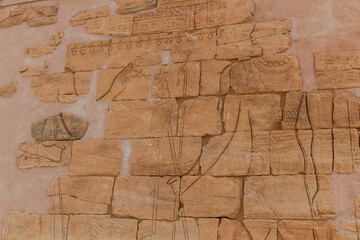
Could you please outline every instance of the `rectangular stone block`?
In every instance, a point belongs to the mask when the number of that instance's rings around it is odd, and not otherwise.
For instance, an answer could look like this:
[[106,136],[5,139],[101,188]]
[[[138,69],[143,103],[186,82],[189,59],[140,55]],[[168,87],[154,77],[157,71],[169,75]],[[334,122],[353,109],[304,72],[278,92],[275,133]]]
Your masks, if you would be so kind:
[[96,97],[97,101],[111,101],[133,99],[146,99],[149,90],[150,84],[150,79],[151,75],[149,69],[146,67],[139,67],[135,66],[130,62],[125,68],[115,69],[101,70],[98,75],[97,88],[97,92]]
[[137,229],[138,221],[135,219],[125,219],[113,218],[107,215],[100,216],[92,215],[74,215],[70,217],[68,228],[67,240],[89,239],[124,240],[137,240]]
[[283,109],[283,113],[282,128],[284,130],[294,130],[296,129],[296,125],[298,121],[298,118],[302,101],[303,101],[304,97],[303,93],[300,91],[291,91],[287,93],[286,94],[285,101],[285,105]]
[[111,35],[122,36],[127,36],[131,35],[133,26],[133,17],[132,13],[127,15],[117,15],[99,18],[94,19],[90,19],[86,21],[86,30],[91,34]]
[[230,89],[230,76],[231,62],[227,61],[222,61],[210,60],[201,62],[201,77],[200,94],[204,96],[209,95],[223,95],[228,93]]
[[73,149],[71,158],[70,171],[70,176],[89,176],[93,175],[102,176],[118,176],[122,165],[122,153],[121,148],[119,144],[116,140],[85,140],[81,141],[75,141],[73,144]]
[[273,92],[284,92],[302,89],[302,79],[301,79],[299,67],[297,59],[294,55],[267,55],[263,57],[257,58],[247,61],[238,62],[232,65],[231,70],[231,87],[239,94],[250,93]]
[[78,12],[75,16],[70,19],[72,26],[83,25],[85,24],[87,20],[92,19],[100,18],[109,16],[111,12],[111,10],[110,6],[103,6],[103,7],[87,10]]
[[108,69],[119,68],[124,68],[130,64],[131,63],[135,65],[136,66],[154,66],[160,64],[162,61],[162,55],[161,51],[153,52],[145,52],[145,51],[138,54],[130,53],[125,53],[121,55],[117,55],[109,56],[108,67]]
[[332,130],[330,129],[320,129],[318,130],[313,130],[312,156],[316,169],[316,173],[319,174],[332,174],[333,168],[333,137]]
[[152,220],[154,221],[161,220],[173,221],[178,219],[179,198],[180,180],[178,177],[120,177],[116,179],[112,204],[112,214],[121,218],[132,218]]
[[221,177],[217,178],[209,176],[184,176],[181,181],[181,193],[180,197],[183,204],[184,211],[182,211],[182,216],[199,218],[197,217],[209,217],[213,218],[220,217],[225,217],[233,219],[236,219],[240,213],[241,209],[241,201],[243,181],[241,178],[231,178]]
[[254,240],[258,240],[266,238],[269,240],[276,240],[278,239],[277,234],[278,236],[277,227],[277,221],[275,220],[262,220],[244,219],[243,223],[249,233]]
[[114,177],[95,177],[59,177],[55,179],[48,191],[48,195],[53,197],[49,212],[52,214],[106,214],[109,206],[111,202],[112,192],[114,181]]
[[281,129],[282,114],[281,105],[281,100],[280,95],[274,94],[264,94],[260,95],[242,95],[244,96],[229,95],[225,97],[224,111],[223,116],[223,120],[225,123],[225,128],[226,132],[239,131],[262,131],[277,130]]
[[334,128],[360,128],[360,99],[355,94],[348,90],[336,90],[334,95],[333,106],[333,118]]
[[112,102],[109,106],[109,111],[107,117],[105,134],[105,138],[134,138],[157,137],[176,136],[176,131],[178,115],[178,105],[175,99],[169,99],[165,100],[134,101],[126,101]]
[[360,76],[360,52],[354,51],[348,52],[337,52],[321,53],[315,54],[315,67],[316,75],[318,82],[318,89],[332,89],[355,88],[360,87],[360,83],[358,80]]
[[202,141],[200,137],[169,137],[165,138],[132,139],[131,143],[132,153],[130,157],[130,174],[133,176],[157,176],[184,175],[190,172],[194,167],[201,153]]
[[220,134],[222,130],[222,123],[220,114],[222,110],[222,100],[219,98],[210,96],[212,97],[200,97],[182,102],[179,108],[178,136],[195,136],[216,135]]
[[310,122],[311,129],[329,129],[333,127],[332,112],[333,114],[333,93],[326,91],[320,91],[318,92],[311,92],[307,94],[307,102],[306,106],[307,108],[308,118]]
[[278,227],[278,236],[284,239],[291,239],[296,237],[301,236],[305,239],[313,240],[318,239],[328,239],[330,235],[332,239],[336,239],[343,240],[343,239],[354,240],[357,238],[356,237],[352,238],[351,236],[347,235],[343,235],[339,233],[339,231],[334,223],[321,222],[305,221],[280,221]]
[[200,75],[200,64],[196,62],[184,62],[184,63],[165,65],[167,66],[160,66],[156,72],[154,76],[154,83],[152,89],[152,95],[156,98],[188,97],[195,97],[199,95]]
[[146,10],[153,8],[155,8],[157,3],[157,0],[116,0],[117,4],[118,4],[116,9],[117,13],[122,14],[128,14]]
[[346,174],[350,174],[354,172],[354,165],[352,157],[352,150],[351,133],[349,129],[333,129],[333,136],[334,158],[334,171],[338,173]]

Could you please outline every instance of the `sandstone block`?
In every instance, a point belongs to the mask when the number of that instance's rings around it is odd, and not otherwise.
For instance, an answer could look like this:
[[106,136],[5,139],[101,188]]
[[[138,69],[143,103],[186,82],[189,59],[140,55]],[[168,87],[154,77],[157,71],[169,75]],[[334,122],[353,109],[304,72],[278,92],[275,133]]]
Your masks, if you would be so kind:
[[150,77],[151,75],[149,69],[145,67],[138,67],[130,63],[125,68],[104,70],[100,71],[98,75],[97,88],[97,101],[111,101],[127,99],[146,99],[149,90],[150,84]]
[[313,130],[312,156],[316,169],[316,173],[319,174],[331,174],[333,170],[333,137],[332,130],[330,129],[320,129],[318,130]]
[[333,129],[333,136],[334,158],[334,171],[340,173],[346,174],[350,174],[354,172],[354,166],[352,154],[352,150],[351,133],[349,129]]
[[88,32],[92,34],[111,35],[123,36],[127,36],[131,34],[133,26],[133,15],[129,14],[130,15],[126,15],[110,16],[101,18],[91,19],[87,20],[86,23],[86,27],[85,27]]
[[301,90],[302,80],[301,78],[297,58],[293,55],[268,55],[263,57],[254,59],[247,61],[238,62],[232,65],[231,70],[231,86],[238,94],[248,93],[271,92],[283,92],[295,90]]
[[49,45],[30,48],[26,49],[26,52],[24,53],[28,54],[33,57],[38,57],[43,56],[47,54],[53,53],[57,48],[57,47],[61,42],[62,37],[64,36],[64,32],[59,32],[55,34],[54,34],[49,37]]
[[335,96],[333,102],[333,122],[335,128],[360,128],[360,99],[354,94],[348,90],[335,90]]
[[118,217],[125,218],[129,217],[132,218],[152,220],[166,220],[170,221],[177,220],[178,216],[179,200],[180,179],[176,177],[172,178],[168,177],[120,177],[116,179],[112,204],[112,214]]
[[231,62],[227,61],[222,61],[210,60],[201,62],[201,77],[200,94],[204,96],[205,95],[220,95],[227,94],[230,89],[230,76]]
[[199,97],[194,99],[184,101],[180,106],[179,111],[178,136],[195,136],[216,135],[220,134],[222,130],[222,123],[220,114],[222,110],[222,102],[220,98],[214,97]]
[[360,68],[360,52],[352,51],[354,52],[339,52],[321,53],[315,54],[315,67],[316,75],[318,82],[318,89],[332,89],[355,88],[360,87],[359,79],[360,75],[359,66]]
[[137,12],[150,9],[153,8],[155,8],[158,0],[116,0],[117,4],[117,10],[116,8],[117,13],[122,14],[128,14]]
[[308,118],[310,122],[310,125],[312,129],[328,129],[333,127],[332,117],[333,107],[333,93],[331,92],[322,91],[318,92],[311,92],[307,94],[307,105],[306,103],[308,114]]
[[55,179],[48,191],[48,195],[53,197],[49,212],[52,214],[105,214],[108,212],[108,208],[111,202],[112,192],[114,181],[114,177],[59,177]]
[[68,226],[67,240],[90,239],[95,239],[118,240],[137,240],[137,227],[138,221],[135,219],[124,219],[112,218],[107,215],[102,216],[90,215],[77,215],[79,216],[73,215],[75,216],[70,216],[70,220]]
[[194,167],[201,153],[202,142],[200,137],[169,137],[165,138],[134,139],[131,141],[132,151],[130,159],[130,173],[132,176],[147,175],[153,176],[174,175],[184,175],[190,172]]
[[72,26],[83,25],[85,24],[87,20],[92,19],[100,18],[109,16],[110,14],[111,8],[108,6],[104,6],[102,7],[78,12],[75,16],[70,19]]
[[0,86],[0,97],[11,97],[17,90],[17,82],[18,81],[14,80],[10,83],[2,84]]
[[48,141],[50,142],[35,143],[29,142],[25,142],[20,145],[17,157],[16,164],[18,168],[22,169],[26,169],[36,167],[55,167],[69,165],[71,156],[72,148],[72,142],[54,141]]
[[243,182],[241,178],[224,178],[226,177],[217,178],[209,176],[184,176],[181,181],[181,193],[180,198],[184,208],[183,215],[189,217],[210,217],[214,218],[219,217],[225,217],[233,219],[236,219],[241,209],[241,199]]
[[281,105],[280,103],[281,99],[279,95],[275,94],[264,94],[262,95],[226,96],[225,100],[223,117],[225,124],[225,128],[226,132],[237,131],[263,131],[276,130],[281,129],[282,114]]
[[224,218],[225,219],[221,219],[221,222],[218,229],[219,240],[234,239],[250,240],[252,238],[251,237],[247,231],[247,230],[239,220],[232,220]]
[[76,72],[74,75],[75,87],[77,94],[84,94],[89,93],[91,77],[92,76],[91,72]]
[[287,93],[286,92],[285,105],[283,109],[283,113],[282,128],[284,130],[294,130],[296,129],[296,125],[298,121],[299,111],[300,113],[300,107],[304,97],[303,93],[300,91],[291,91]]
[[102,176],[118,176],[122,165],[122,152],[119,143],[115,140],[85,140],[83,141],[75,141],[73,144],[73,149],[71,158],[70,171],[70,176],[89,176],[93,175]]
[[6,8],[2,8],[0,11],[0,23],[4,21],[6,19],[10,17],[10,8],[8,7]]
[[181,218],[180,220],[172,222],[164,221],[154,221],[146,220],[142,221],[139,225],[139,229],[138,234],[139,238],[145,240],[157,240],[180,239],[209,240],[217,240],[217,230],[219,219],[202,218],[204,219],[185,218]]
[[155,78],[154,84],[152,88],[152,95],[156,98],[161,98],[184,97],[195,97],[199,95],[200,75],[200,64],[196,62],[183,62],[185,63],[173,64],[159,67],[158,71],[155,73],[154,80]]
[[251,236],[253,240],[260,240],[264,239],[271,240],[276,240],[278,239],[277,234],[277,221],[273,220],[260,220],[246,219],[242,222],[246,228]]
[[20,69],[20,72],[23,78],[24,77],[37,76],[46,74],[49,66],[49,62],[47,61],[46,61],[41,65],[43,66],[25,66]]
[[84,135],[86,131],[89,123],[75,116],[68,114],[64,113],[60,113],[60,114],[49,117],[42,121],[37,122],[32,125],[31,133],[33,138],[39,141],[61,141],[74,140],[81,139]]
[[126,53],[119,55],[117,55],[109,56],[108,69],[119,68],[123,68],[127,66],[131,63],[135,65],[136,66],[154,66],[160,64],[162,60],[162,53],[159,51],[155,52],[145,52],[139,53],[139,55],[132,53]]
[[107,117],[105,134],[105,138],[134,138],[157,137],[175,136],[176,134],[178,107],[177,103],[175,99],[169,99],[165,100],[135,101],[126,101],[112,102],[109,107],[109,111]]

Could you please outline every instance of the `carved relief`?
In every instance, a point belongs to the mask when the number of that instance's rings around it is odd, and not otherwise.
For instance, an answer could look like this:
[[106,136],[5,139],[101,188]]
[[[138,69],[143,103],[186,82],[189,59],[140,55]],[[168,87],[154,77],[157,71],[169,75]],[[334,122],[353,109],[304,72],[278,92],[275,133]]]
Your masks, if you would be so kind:
[[156,7],[157,1],[157,0],[114,0],[118,3],[116,11],[120,14],[128,14],[137,12],[149,9]]
[[92,34],[113,35],[122,36],[126,36],[130,35],[133,28],[133,15],[121,15],[117,16],[111,16],[87,20],[85,28],[88,32]]
[[82,25],[86,24],[87,20],[92,19],[100,18],[102,17],[106,17],[110,15],[111,8],[108,6],[104,6],[102,7],[78,12],[75,16],[70,19],[71,23],[73,26]]
[[43,56],[47,54],[53,53],[57,48],[57,47],[61,42],[61,40],[64,35],[64,33],[63,32],[59,32],[55,34],[50,36],[49,41],[49,45],[47,46],[43,46],[30,48],[26,49],[26,52],[24,53],[28,54],[33,57],[38,57]]
[[223,95],[228,93],[230,89],[230,77],[231,61],[222,61],[210,60],[201,62],[201,69],[200,94],[204,96],[205,95]]

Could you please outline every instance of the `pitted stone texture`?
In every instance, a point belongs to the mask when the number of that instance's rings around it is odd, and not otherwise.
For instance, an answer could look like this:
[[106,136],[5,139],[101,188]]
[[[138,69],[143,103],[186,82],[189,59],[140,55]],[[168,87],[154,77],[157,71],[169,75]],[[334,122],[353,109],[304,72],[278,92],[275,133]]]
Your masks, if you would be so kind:
[[300,107],[304,97],[303,93],[300,91],[291,91],[287,93],[286,94],[285,101],[285,105],[283,109],[282,129],[285,130],[294,130],[296,129],[296,125],[298,121],[299,111],[300,113]]
[[51,205],[49,209],[49,213],[54,214],[105,214],[108,212],[108,208],[111,203],[112,191],[114,181],[114,177],[96,177],[93,176],[89,177],[59,177],[55,179],[48,191],[48,195],[53,197]]
[[92,215],[72,215],[69,220],[68,229],[67,240],[91,239],[122,240],[137,240],[137,229],[138,221],[135,219],[125,219],[113,218],[107,215],[100,216]]
[[10,83],[0,85],[0,97],[11,97],[17,90],[17,82],[18,81],[14,80]]
[[121,218],[132,218],[152,220],[163,220],[172,221],[178,219],[180,178],[176,177],[120,177],[116,179],[112,204],[112,214]]
[[32,66],[25,66],[21,67],[20,72],[23,78],[24,77],[37,76],[46,74],[48,70],[49,66],[49,62],[47,61],[46,61],[40,66],[36,65]]
[[16,163],[17,167],[21,169],[26,169],[36,167],[55,167],[69,165],[70,163],[72,148],[72,142],[62,141],[50,141],[46,142],[38,143],[26,142],[22,143],[19,147]]
[[117,10],[116,8],[117,13],[122,14],[129,14],[145,10],[151,9],[156,7],[157,1],[158,0],[115,0],[117,3]]
[[195,166],[201,152],[202,142],[200,137],[169,137],[165,138],[134,139],[131,141],[132,151],[130,159],[130,174],[133,176],[157,176],[184,175],[190,172]]
[[168,99],[166,100],[156,100],[142,101],[138,100],[134,101],[124,101],[112,102],[109,106],[109,111],[107,117],[105,134],[105,138],[134,138],[157,137],[176,136],[176,132],[178,111],[178,105],[175,99]]
[[360,98],[348,90],[337,90],[334,97],[333,104],[334,105],[333,110],[333,118],[334,128],[360,128]]
[[86,21],[86,30],[91,34],[111,35],[122,36],[127,36],[131,35],[132,30],[133,26],[133,15],[129,14],[130,15],[118,15],[99,18],[94,19],[90,19]]
[[33,57],[40,57],[54,52],[57,48],[57,47],[61,42],[64,35],[64,32],[59,32],[55,34],[54,34],[49,37],[49,45],[45,46],[34,47],[32,48],[27,48],[25,53],[28,54]]
[[73,144],[73,148],[70,167],[70,175],[73,176],[115,176],[115,177],[119,175],[122,164],[122,153],[120,145],[117,140],[85,140],[81,141],[75,141]]
[[60,114],[49,117],[42,121],[37,122],[33,124],[32,123],[31,134],[34,139],[38,141],[61,141],[74,140],[81,139],[84,135],[88,127],[88,122],[85,121],[75,116],[68,114],[64,113],[60,113]]
[[307,105],[308,118],[310,122],[311,129],[328,129],[333,127],[332,115],[333,111],[333,93],[329,91],[318,91],[316,92],[311,92],[307,94],[307,102],[306,107]]
[[200,94],[204,96],[209,95],[222,95],[227,94],[230,90],[230,77],[231,61],[222,61],[210,60],[201,62],[201,77]]
[[180,199],[183,205],[182,216],[191,217],[210,217],[214,218],[219,217],[225,217],[234,219],[237,218],[241,210],[241,201],[243,181],[241,178],[217,178],[209,176],[184,176],[181,181],[181,192]]
[[90,19],[94,19],[104,17],[106,17],[110,15],[111,8],[108,6],[104,6],[102,7],[78,12],[75,16],[70,19],[71,23],[73,26],[82,25],[86,24],[86,21]]

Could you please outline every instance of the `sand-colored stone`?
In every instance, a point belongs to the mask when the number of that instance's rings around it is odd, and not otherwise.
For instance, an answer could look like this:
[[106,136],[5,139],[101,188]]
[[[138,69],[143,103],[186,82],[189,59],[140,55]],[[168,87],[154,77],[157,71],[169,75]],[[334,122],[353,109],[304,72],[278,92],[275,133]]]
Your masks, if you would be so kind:
[[285,101],[285,105],[283,109],[282,129],[285,130],[295,130],[297,125],[300,108],[302,101],[304,97],[302,92],[300,91],[291,91],[287,93],[286,94]]
[[222,100],[219,98],[210,96],[212,97],[200,97],[182,102],[179,108],[178,136],[196,136],[215,135],[219,135],[222,130],[221,114],[222,106]]
[[9,7],[5,7],[5,8],[0,9],[0,23],[2,22],[6,19],[10,17],[10,9]]
[[251,236],[253,240],[264,240],[262,239],[271,240],[277,240],[277,221],[273,220],[260,220],[246,219],[242,222],[246,228],[248,232]]
[[334,89],[355,88],[360,87],[359,79],[360,75],[359,66],[360,68],[360,52],[352,51],[347,52],[335,52],[321,53],[315,54],[315,67],[316,75],[318,82],[318,89]]
[[297,119],[296,128],[297,130],[312,129],[311,125],[310,124],[310,119],[309,117],[307,103],[308,105],[308,100],[307,94],[304,94],[302,100],[299,111]]
[[76,72],[74,75],[75,87],[77,94],[85,94],[89,93],[92,74],[91,72]]
[[221,222],[219,226],[218,231],[219,240],[234,239],[250,240],[252,238],[251,237],[242,223],[238,220],[232,220],[224,218],[225,219],[221,219]]
[[96,97],[97,101],[111,101],[127,99],[146,99],[149,90],[151,73],[147,67],[138,67],[130,63],[125,68],[104,70],[100,71],[98,75],[97,88],[97,93]]
[[115,182],[114,193],[112,203],[112,214],[121,218],[132,218],[152,220],[165,220],[172,221],[178,219],[179,197],[180,179],[177,177],[118,177]]
[[83,25],[85,24],[87,20],[92,19],[100,18],[109,16],[110,14],[111,9],[110,6],[103,6],[103,7],[87,10],[78,12],[75,16],[70,19],[72,26]]
[[195,97],[199,95],[200,75],[200,64],[197,62],[184,62],[184,63],[165,65],[167,66],[161,66],[157,71],[154,76],[154,81],[152,89],[152,95],[156,98],[161,98],[184,97]]
[[5,225],[3,230],[2,239],[9,240],[61,240],[65,238],[67,233],[68,220],[69,218],[68,216],[60,215],[51,216],[45,215],[29,214],[24,212],[7,212],[4,221]]
[[31,83],[32,88],[35,90],[35,94],[39,97],[41,101],[46,102],[72,103],[76,101],[79,94],[88,93],[89,89],[90,80],[88,76],[77,74],[75,79],[74,73],[59,73],[55,74],[51,74],[41,75],[37,77],[34,77]]
[[157,137],[176,136],[176,130],[178,117],[178,106],[175,99],[166,99],[168,100],[130,101],[122,101],[112,102],[109,106],[109,111],[107,117],[106,123],[105,138],[134,138]]
[[123,68],[127,66],[127,65],[131,63],[135,65],[136,66],[154,66],[160,64],[162,60],[162,55],[160,51],[156,51],[158,52],[141,53],[141,56],[137,56],[139,55],[133,53],[129,54],[125,54],[109,56],[108,67],[108,69],[119,68]]
[[351,133],[349,129],[333,129],[333,137],[334,159],[334,171],[338,173],[346,174],[350,174],[354,172],[354,165],[352,155],[352,150]]
[[140,239],[145,240],[163,240],[176,239],[211,240],[217,240],[217,229],[219,220],[217,219],[203,218],[199,219],[189,218],[182,218],[174,222],[164,221],[154,221],[146,220],[142,221],[139,225],[138,235]]
[[103,40],[101,41],[86,42],[82,43],[70,44],[67,49],[67,53],[66,58],[65,67],[73,72],[97,70],[101,69],[108,55],[109,51],[110,44],[110,40]]
[[211,28],[205,29],[197,31],[193,33],[184,32],[174,33],[173,37],[172,46],[171,58],[172,62],[182,62],[180,63],[191,61],[196,61],[209,60],[215,58],[216,54],[216,30]]
[[243,181],[241,178],[231,178],[221,177],[217,178],[209,176],[184,176],[181,181],[181,192],[180,199],[183,205],[184,210],[181,216],[192,217],[210,217],[214,218],[219,217],[225,217],[233,219],[237,218],[241,210],[241,201]]
[[102,216],[90,215],[78,215],[78,216],[74,215],[70,217],[68,225],[68,229],[67,240],[91,239],[122,240],[137,240],[137,227],[138,221],[135,219],[125,219],[113,218],[107,215]]
[[201,69],[200,94],[204,96],[209,95],[223,95],[228,93],[230,89],[230,73],[231,65],[230,67],[231,62],[227,61],[222,61],[210,60],[201,62]]
[[55,179],[48,191],[48,196],[53,196],[49,211],[50,214],[105,214],[108,212],[108,208],[111,202],[112,192],[114,181],[114,177],[100,177],[93,176],[89,177],[59,177]]
[[302,82],[297,58],[293,55],[287,55],[283,54],[281,55],[267,55],[263,57],[257,58],[247,61],[238,62],[232,65],[231,70],[231,86],[238,94],[248,93],[271,92],[283,92],[295,90],[301,90]]
[[61,141],[74,140],[81,139],[85,133],[89,123],[73,115],[68,114],[64,113],[60,113],[60,114],[49,117],[42,121],[37,122],[32,125],[31,131],[32,137],[38,141]]
[[360,128],[360,98],[348,90],[336,90],[335,93],[333,104],[334,105],[333,116],[334,128]]
[[194,16],[195,8],[188,6],[186,7],[179,7],[175,9],[159,9],[154,12],[152,11],[134,14],[134,21],[133,25],[132,34],[137,35],[155,33],[167,32],[171,32],[185,30],[193,30],[195,25]]
[[56,141],[48,141],[50,142],[35,143],[29,142],[25,142],[20,145],[17,157],[16,164],[18,168],[22,169],[26,169],[36,167],[55,167],[69,165],[70,163],[72,148],[72,142]]
[[122,14],[128,14],[137,12],[154,8],[155,6],[156,8],[157,0],[115,0],[117,3],[117,10],[116,8],[117,13]]
[[30,66],[23,66],[20,70],[20,74],[21,72],[22,77],[29,77],[42,75],[46,74],[49,67],[49,63],[50,62],[46,61],[41,65],[43,66],[36,66],[38,65]]
[[2,84],[0,86],[0,97],[11,97],[17,90],[17,82],[18,81],[14,80],[10,83]]
[[311,92],[307,94],[307,100],[306,107],[307,105],[308,118],[310,122],[311,129],[328,129],[333,127],[332,117],[333,109],[333,93],[325,91],[318,91],[316,92]]
[[86,27],[85,27],[88,32],[92,34],[110,35],[123,36],[128,36],[131,34],[133,26],[133,15],[129,14],[130,15],[118,15],[99,18],[94,19],[90,19],[86,21]]
[[271,172],[276,175],[285,174],[299,174],[304,172],[304,158],[303,151],[298,141],[297,134],[295,131],[287,130],[281,130],[277,131],[270,131],[270,158]]
[[118,176],[122,165],[122,152],[119,143],[115,140],[85,140],[81,141],[74,141],[73,146],[70,168],[70,176]]
[[45,46],[34,47],[32,48],[27,48],[25,53],[33,57],[40,57],[54,52],[57,48],[57,47],[61,42],[62,37],[64,36],[64,32],[59,32],[55,34],[54,34],[49,37],[49,45]]
[[201,152],[202,142],[200,137],[169,137],[165,138],[134,139],[131,141],[132,151],[130,158],[130,174],[133,176],[155,176],[184,175],[190,172],[195,166]]
[[225,123],[225,129],[227,132],[236,131],[263,131],[276,130],[281,129],[282,114],[281,105],[281,99],[280,95],[274,94],[264,94],[262,95],[250,95],[238,96],[230,95],[226,96],[225,100],[223,120]]
[[321,129],[317,130],[313,130],[312,155],[313,160],[315,165],[317,175],[318,174],[331,174],[333,170],[333,139],[332,130],[330,129]]

